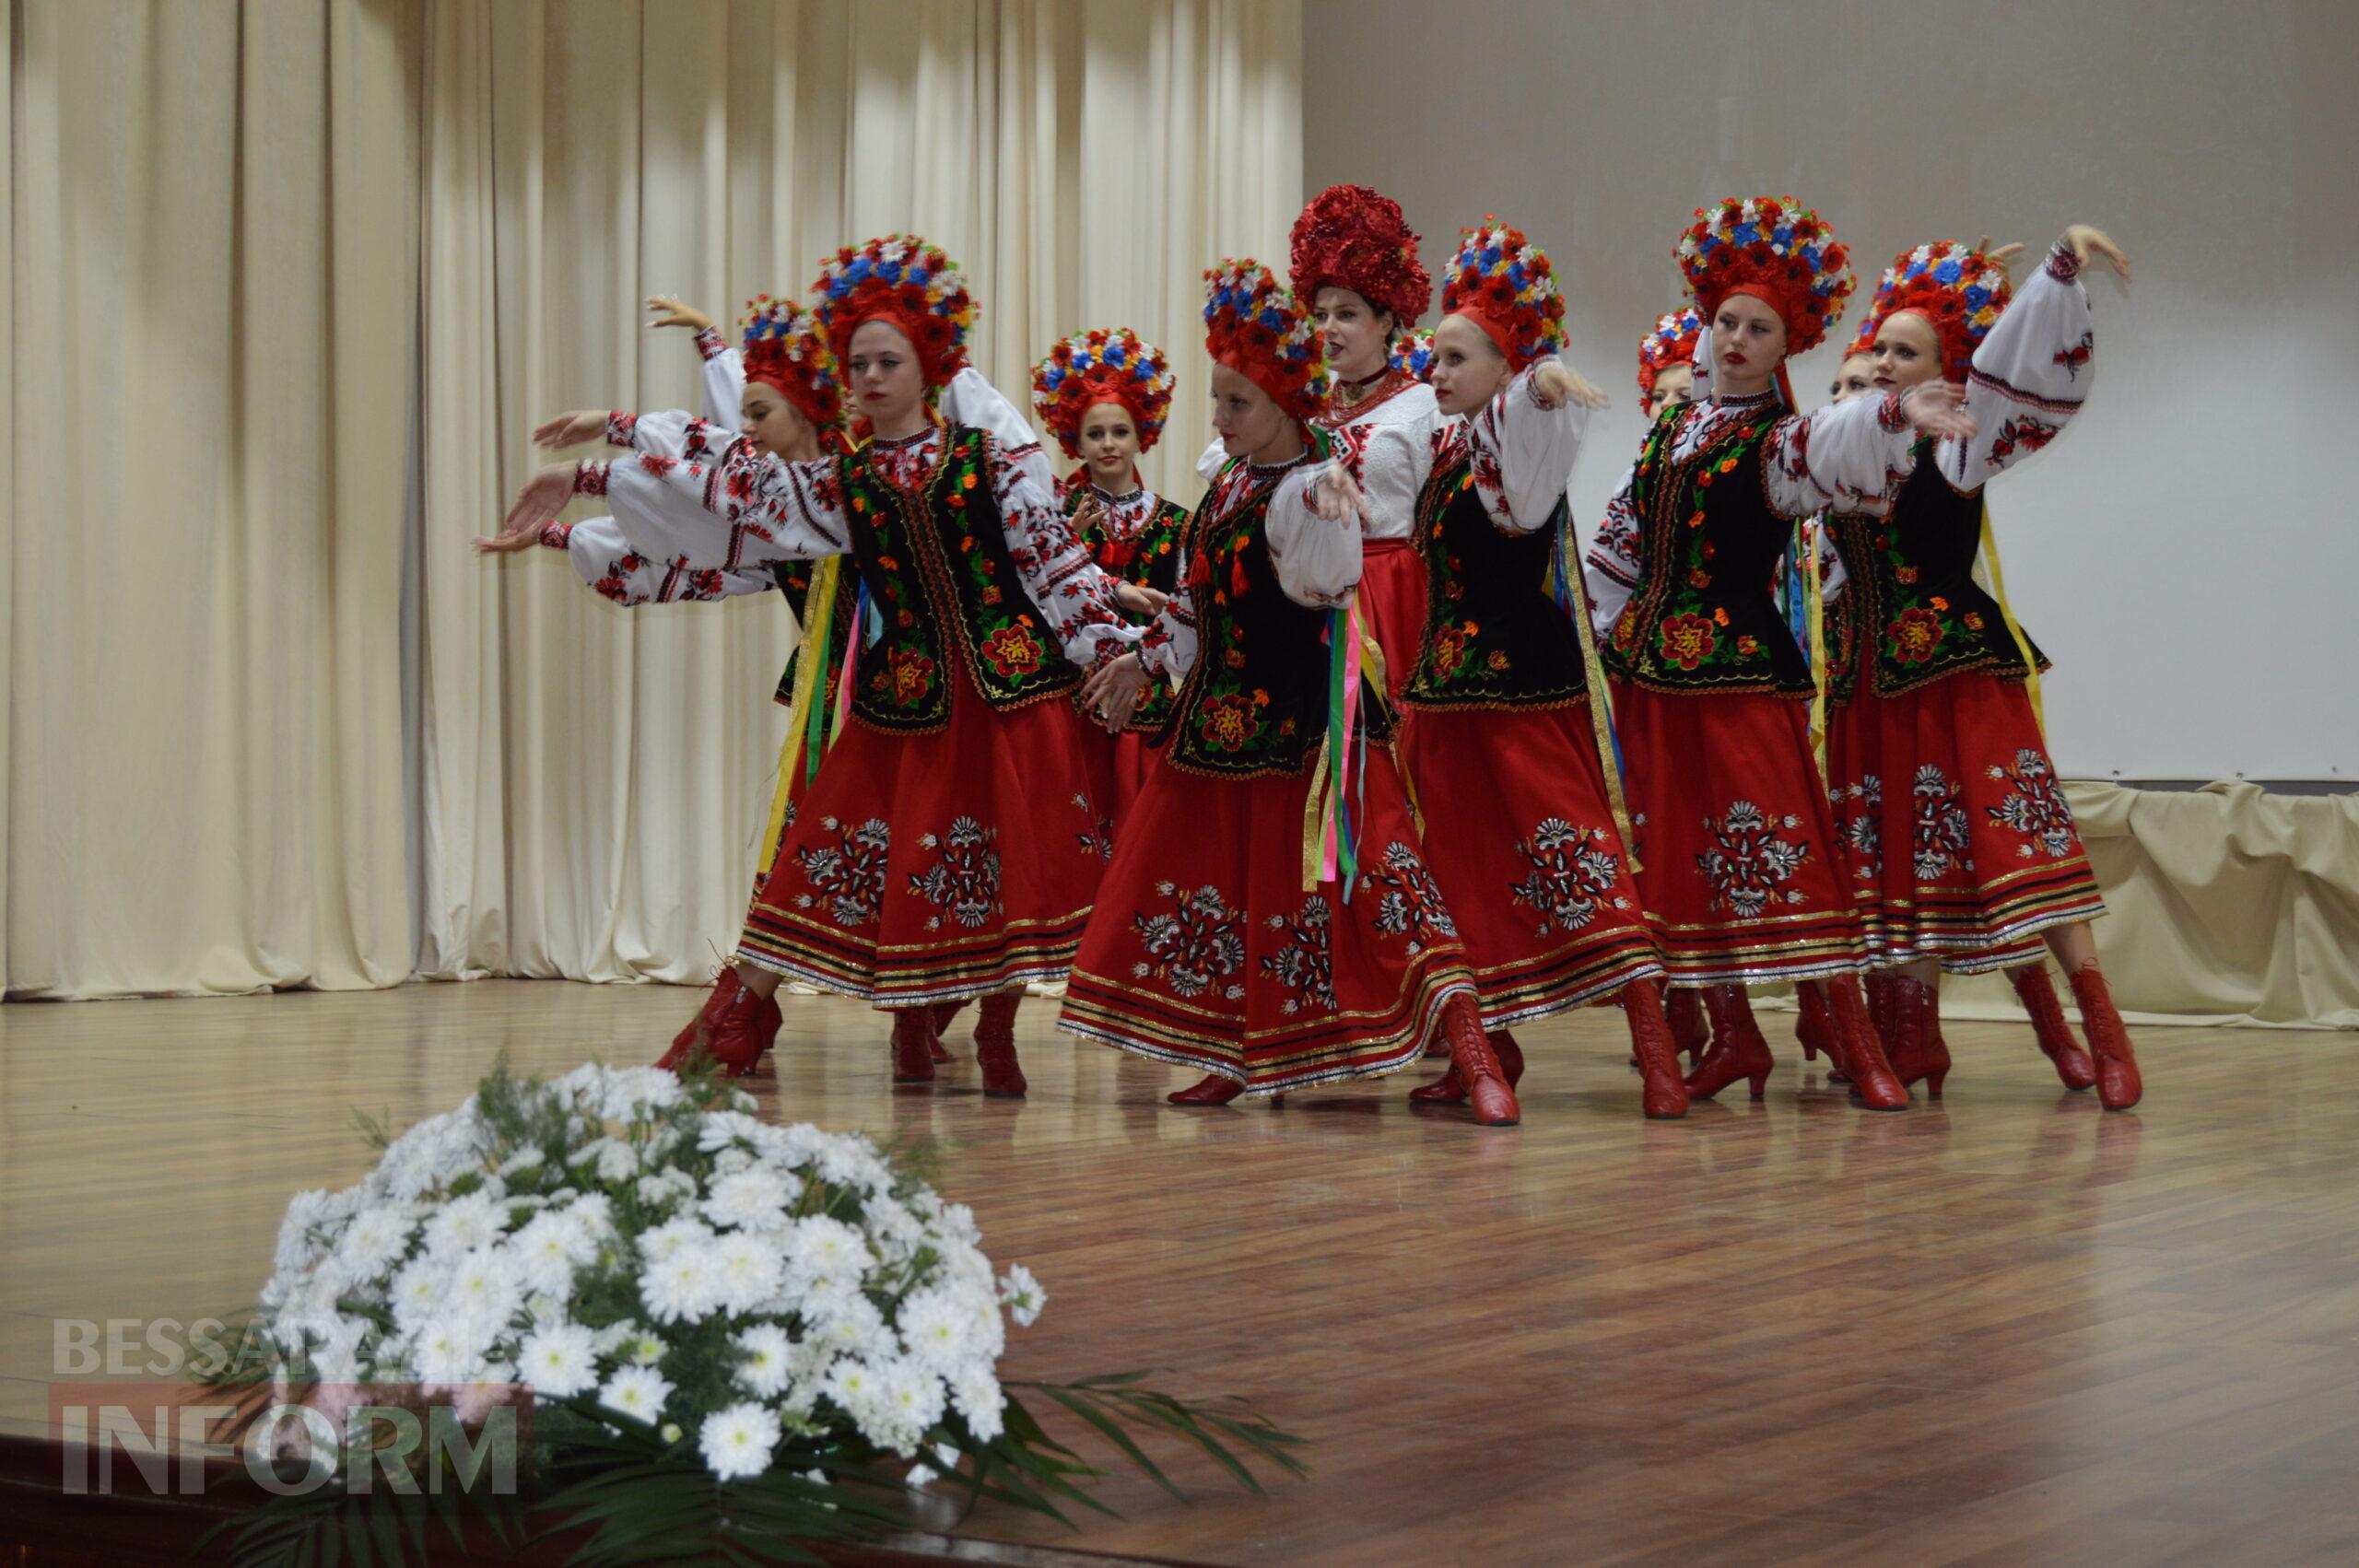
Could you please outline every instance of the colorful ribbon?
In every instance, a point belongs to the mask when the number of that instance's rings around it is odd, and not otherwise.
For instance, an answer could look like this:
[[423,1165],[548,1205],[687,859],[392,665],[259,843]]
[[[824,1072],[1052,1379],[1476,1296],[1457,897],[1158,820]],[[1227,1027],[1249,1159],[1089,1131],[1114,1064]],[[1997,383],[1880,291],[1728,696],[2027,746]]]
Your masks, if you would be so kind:
[[1825,529],[1823,521],[1808,530],[1809,548],[1805,569],[1808,644],[1813,686],[1809,725],[1810,744],[1824,790],[1827,778],[1826,736],[1827,663],[1825,638],[1824,601],[1820,569],[1820,555]]
[[1555,544],[1551,564],[1554,595],[1559,607],[1575,624],[1590,696],[1590,718],[1613,818],[1628,856],[1628,868],[1634,875],[1642,870],[1634,826],[1626,807],[1621,751],[1612,715],[1611,694],[1596,645],[1585,585],[1570,564],[1576,545],[1567,498],[1560,498],[1554,515]]
[[2036,654],[2012,610],[2003,583],[2003,573],[1986,500],[1982,509],[1980,547],[1987,567],[1992,591],[2006,628],[2026,668],[2026,691],[2043,738],[2045,730],[2041,679]]
[[841,557],[833,556],[817,564],[804,603],[808,623],[802,631],[792,702],[793,718],[782,744],[766,840],[773,854],[783,828],[787,808],[795,790],[798,762],[802,765],[803,781],[807,784],[817,773],[826,706],[825,674]]

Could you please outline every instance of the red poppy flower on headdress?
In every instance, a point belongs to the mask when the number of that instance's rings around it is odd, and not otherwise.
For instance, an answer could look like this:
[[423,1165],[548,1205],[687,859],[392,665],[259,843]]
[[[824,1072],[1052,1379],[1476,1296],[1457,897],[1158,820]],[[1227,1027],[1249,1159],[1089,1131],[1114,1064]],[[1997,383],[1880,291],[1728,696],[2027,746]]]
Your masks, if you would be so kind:
[[1819,216],[1792,197],[1731,198],[1697,212],[1674,251],[1690,295],[1708,322],[1730,295],[1742,292],[1762,299],[1779,314],[1787,328],[1789,356],[1804,353],[1823,341],[1837,322],[1855,284],[1846,252]]
[[1111,401],[1125,406],[1137,425],[1142,453],[1152,449],[1160,436],[1173,395],[1174,377],[1162,352],[1127,328],[1089,330],[1062,340],[1035,366],[1032,376],[1033,404],[1039,417],[1070,458],[1080,458],[1079,434],[1084,415],[1097,404]]
[[1860,329],[1846,352],[1848,356],[1870,351],[1884,322],[1898,311],[1913,310],[1923,316],[1933,328],[1941,350],[1942,374],[1953,381],[1966,379],[1973,356],[2012,298],[2012,285],[2002,269],[1984,252],[1953,240],[1927,243],[1899,253],[1883,275]]
[[1641,399],[1650,395],[1661,369],[1690,362],[1702,330],[1702,317],[1692,305],[1661,316],[1653,329],[1640,340],[1637,380]]
[[816,299],[813,312],[839,362],[846,358],[852,333],[868,320],[886,320],[910,340],[928,387],[945,385],[967,364],[966,345],[978,310],[957,264],[945,252],[917,237],[893,234],[841,250],[825,262],[813,287]]
[[1430,381],[1433,360],[1433,335],[1430,328],[1402,333],[1396,338],[1388,355],[1388,367],[1423,381]]
[[760,382],[777,390],[811,421],[825,439],[840,425],[842,411],[842,388],[833,351],[795,303],[761,295],[747,302],[747,313],[741,321],[743,366],[746,382]]
[[1226,260],[1204,273],[1206,347],[1213,359],[1251,379],[1295,419],[1307,422],[1325,409],[1328,383],[1319,334],[1297,297],[1280,285],[1268,268],[1250,258]]
[[1341,184],[1329,187],[1309,202],[1297,217],[1290,233],[1290,279],[1294,294],[1309,307],[1321,287],[1339,287],[1359,294],[1377,309],[1390,310],[1402,328],[1412,325],[1424,313],[1431,296],[1431,279],[1417,257],[1418,235],[1408,227],[1399,204],[1365,186]]
[[1563,347],[1565,303],[1547,256],[1519,229],[1501,224],[1496,216],[1486,216],[1482,228],[1461,230],[1460,248],[1446,270],[1442,298],[1443,313],[1465,315],[1485,330],[1517,371]]

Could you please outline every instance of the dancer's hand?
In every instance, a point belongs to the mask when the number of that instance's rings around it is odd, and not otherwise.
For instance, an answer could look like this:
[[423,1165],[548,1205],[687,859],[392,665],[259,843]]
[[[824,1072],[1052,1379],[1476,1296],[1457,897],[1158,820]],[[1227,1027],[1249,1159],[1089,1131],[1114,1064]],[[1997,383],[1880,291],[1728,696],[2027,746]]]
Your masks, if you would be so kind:
[[1082,691],[1084,705],[1099,719],[1109,733],[1118,733],[1127,725],[1150,678],[1135,651],[1122,655],[1099,668],[1087,679]]
[[1534,391],[1543,408],[1557,409],[1571,402],[1594,412],[1609,406],[1609,400],[1604,392],[1561,361],[1552,359],[1542,362],[1534,375]]
[[1130,614],[1150,617],[1160,614],[1168,601],[1168,595],[1148,587],[1121,582],[1117,584],[1114,594],[1118,605]]
[[1987,233],[1982,237],[1976,249],[1990,263],[1998,266],[2002,273],[2009,273],[2013,260],[2025,248],[2021,242],[2011,242],[1994,249]]
[[503,521],[502,531],[496,536],[475,540],[476,553],[513,553],[535,546],[542,528],[562,511],[572,497],[575,469],[569,464],[553,464],[543,468],[522,487]]
[[1341,462],[1331,462],[1318,475],[1311,488],[1309,503],[1315,515],[1331,521],[1347,521],[1356,525],[1362,521],[1364,513],[1364,493]]
[[2126,285],[2130,279],[2130,265],[2126,255],[2110,237],[2101,230],[2086,224],[2074,224],[2067,228],[2061,241],[2070,249],[2080,264],[2085,268],[2092,254],[2102,257]]
[[712,325],[710,316],[676,298],[654,294],[647,298],[645,308],[650,311],[658,313],[657,318],[649,323],[651,328],[679,327],[700,333]]
[[1977,428],[1974,419],[1965,409],[1965,389],[1955,383],[1938,379],[1914,385],[1901,394],[1900,409],[1918,433],[1938,439],[1970,439]]
[[531,439],[536,447],[555,451],[586,443],[603,438],[608,416],[605,412],[585,410],[564,414],[549,420],[535,428]]

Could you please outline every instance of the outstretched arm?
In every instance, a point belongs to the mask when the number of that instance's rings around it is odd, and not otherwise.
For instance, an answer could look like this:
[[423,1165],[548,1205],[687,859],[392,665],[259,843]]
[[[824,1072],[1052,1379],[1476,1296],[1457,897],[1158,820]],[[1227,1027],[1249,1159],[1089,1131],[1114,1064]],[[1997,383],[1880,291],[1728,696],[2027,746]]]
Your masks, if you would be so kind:
[[2084,402],[2095,379],[2094,320],[2081,271],[2093,258],[2102,260],[2127,282],[2130,262],[2109,237],[2094,228],[2075,224],[2050,250],[2037,273],[2022,287],[1976,352],[1966,387],[1966,409],[1975,421],[1972,434],[1942,441],[1933,458],[1942,474],[1959,489],[1968,491],[2054,439]]

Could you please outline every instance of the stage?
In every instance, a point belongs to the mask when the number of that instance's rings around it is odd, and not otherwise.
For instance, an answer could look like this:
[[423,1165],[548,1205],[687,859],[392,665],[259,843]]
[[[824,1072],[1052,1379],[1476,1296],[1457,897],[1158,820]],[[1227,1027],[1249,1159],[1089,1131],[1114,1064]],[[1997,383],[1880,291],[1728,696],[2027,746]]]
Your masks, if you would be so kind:
[[[1764,1015],[1781,1066],[1758,1106],[1736,1088],[1677,1123],[1643,1122],[1618,1013],[1599,1010],[1518,1032],[1532,1059],[1520,1129],[1492,1131],[1402,1101],[1421,1077],[1206,1111],[1163,1106],[1177,1075],[1054,1032],[1052,1001],[1030,1001],[1018,1023],[1030,1097],[983,1100],[963,1018],[933,1091],[889,1085],[884,1020],[845,1000],[787,997],[776,1071],[749,1081],[767,1116],[936,1141],[945,1194],[973,1205],[992,1259],[1030,1265],[1050,1294],[1038,1328],[1010,1334],[1009,1374],[1058,1376],[1146,1367],[1175,1392],[1240,1395],[1311,1442],[1315,1474],[1255,1501],[1182,1457],[1192,1508],[1119,1476],[1100,1494],[1129,1517],[1069,1532],[986,1510],[962,1534],[1207,1563],[2350,1561],[2359,1550],[2359,1387],[2348,1362],[2359,1318],[2359,1104],[2341,1075],[2349,1038],[2310,1032],[2142,1029],[2146,1102],[2124,1116],[2060,1089],[2023,1026],[1952,1023],[1949,1098],[1897,1116],[1862,1114],[1802,1064],[1784,1015]],[[351,1113],[402,1125],[454,1106],[503,1049],[520,1072],[651,1059],[698,1000],[684,989],[490,981],[372,992],[0,1008],[0,1433],[41,1434],[56,1319],[201,1318],[251,1304],[293,1191],[355,1181],[371,1163]]]

